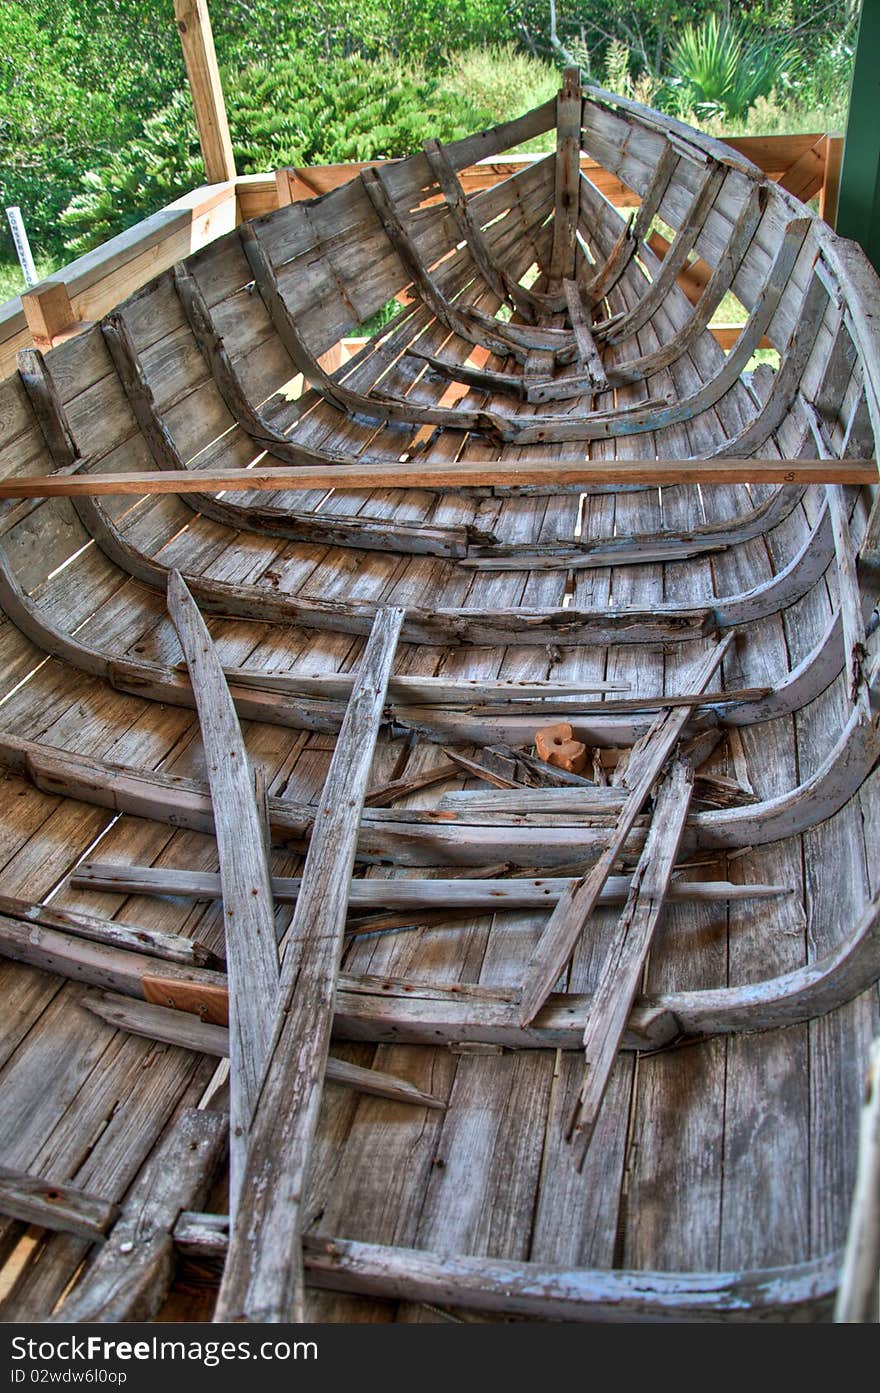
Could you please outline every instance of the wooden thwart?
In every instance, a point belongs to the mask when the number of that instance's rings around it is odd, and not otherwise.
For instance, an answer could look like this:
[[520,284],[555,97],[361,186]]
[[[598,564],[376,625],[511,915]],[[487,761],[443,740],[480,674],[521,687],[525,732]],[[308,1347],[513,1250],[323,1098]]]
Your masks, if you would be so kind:
[[[567,964],[585,924],[597,902],[599,895],[658,776],[688,722],[687,707],[663,710],[641,743],[634,748],[628,769],[627,785],[629,793],[606,848],[590,872],[561,897],[539,941],[528,965],[517,1015],[522,1027],[530,1023],[552,991],[555,983]],[[705,689],[733,642],[732,631],[701,660],[683,685],[697,692]]]
[[101,495],[257,491],[315,488],[359,489],[409,487],[442,491],[459,488],[555,485],[561,490],[571,486],[646,484],[812,483],[867,484],[878,482],[877,463],[871,459],[694,459],[579,461],[539,458],[449,463],[424,457],[416,464],[380,461],[320,467],[302,466],[261,466],[249,469],[134,471],[120,473],[23,476],[0,480],[0,498],[95,496]]

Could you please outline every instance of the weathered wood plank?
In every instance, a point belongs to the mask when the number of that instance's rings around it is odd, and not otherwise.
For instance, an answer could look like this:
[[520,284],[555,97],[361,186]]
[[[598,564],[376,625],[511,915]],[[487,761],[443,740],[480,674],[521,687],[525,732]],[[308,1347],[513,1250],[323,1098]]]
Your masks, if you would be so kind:
[[573,66],[565,69],[561,89],[557,99],[557,129],[556,166],[553,241],[548,272],[551,281],[572,278],[575,272],[576,236],[579,217],[580,151],[580,137],[582,118],[582,94],[579,67]]
[[[689,1273],[590,1270],[482,1257],[450,1255],[312,1235],[304,1243],[308,1283],[346,1291],[355,1291],[408,1300],[424,1300],[443,1307],[463,1307],[560,1321],[657,1320],[694,1321],[742,1320],[749,1321],[821,1316],[827,1312],[837,1283],[837,1254],[794,1266],[752,1271]],[[228,1246],[227,1216],[185,1212],[175,1228],[175,1238],[184,1250],[203,1256],[223,1256]]]
[[[524,1026],[531,1021],[546,999],[571,956],[583,927],[638,815],[641,810],[662,767],[683,732],[687,719],[681,710],[668,709],[655,723],[639,747],[634,749],[627,781],[628,796],[607,847],[593,868],[557,905],[527,966],[518,1016]],[[685,684],[696,690],[704,689],[732,644],[733,634],[729,635],[696,665]]]
[[872,1047],[860,1126],[859,1161],[849,1229],[834,1317],[837,1323],[876,1323],[878,1318],[878,1283],[880,1279],[880,1039]]
[[0,1212],[28,1224],[70,1233],[94,1242],[102,1242],[119,1212],[119,1207],[104,1199],[69,1185],[56,1183],[0,1166]]
[[230,1116],[231,1211],[235,1213],[244,1172],[248,1132],[270,1046],[278,997],[278,964],[272,895],[266,848],[249,765],[236,711],[206,626],[179,571],[169,572],[168,607],[184,652],[195,697],[204,746],[220,862],[227,961],[230,980],[230,1033],[231,1037]]
[[216,1319],[280,1320],[301,1319],[303,1285],[301,1247],[303,1194],[320,1101],[358,828],[387,687],[404,613],[391,607],[378,614],[339,735],[322,794],[321,809],[310,844],[282,968],[278,1019],[252,1123],[242,1194],[217,1307]]
[[52,1320],[57,1323],[110,1322],[148,1320],[156,1315],[173,1277],[174,1253],[171,1231],[182,1210],[205,1201],[211,1180],[225,1152],[228,1119],[221,1111],[186,1110],[142,1170],[109,1237]]
[[693,772],[683,760],[676,761],[665,776],[657,795],[651,829],[634,874],[624,911],[604,949],[604,960],[584,1035],[585,1071],[569,1130],[576,1166],[581,1169],[592,1137],[632,1005],[640,986],[646,961],[667,893],[693,790]]
[[[500,879],[352,879],[349,889],[349,909],[433,910],[439,903],[452,914],[461,909],[481,908],[498,910],[551,909],[574,880],[571,876]],[[83,861],[70,878],[72,887],[128,894],[172,895],[197,899],[218,899],[221,895],[220,876],[215,872]],[[790,888],[782,885],[744,884],[725,881],[693,881],[682,879],[672,881],[666,895],[671,900],[716,902],[729,899],[774,898],[791,894]],[[599,903],[619,903],[626,899],[631,881],[627,876],[609,876],[600,894]],[[291,902],[300,894],[301,877],[272,877],[272,886],[275,902]]]
[[[229,1057],[229,1028],[200,1019],[186,1012],[110,993],[84,996],[82,1005],[109,1024],[135,1034],[213,1056]],[[447,1106],[443,1100],[403,1079],[382,1071],[357,1065],[329,1055],[326,1063],[325,1079],[374,1096],[442,1111]],[[0,1210],[3,1210],[2,1183],[0,1179]]]
[[309,488],[366,488],[409,487],[444,492],[461,488],[547,485],[554,494],[569,486],[588,488],[594,485],[647,485],[747,483],[805,483],[869,484],[877,482],[877,464],[871,459],[709,459],[578,461],[534,458],[491,461],[435,461],[427,454],[417,465],[381,461],[320,467],[256,467],[252,469],[140,471],[64,477],[45,475],[0,480],[0,498],[39,498],[133,494],[256,491]]

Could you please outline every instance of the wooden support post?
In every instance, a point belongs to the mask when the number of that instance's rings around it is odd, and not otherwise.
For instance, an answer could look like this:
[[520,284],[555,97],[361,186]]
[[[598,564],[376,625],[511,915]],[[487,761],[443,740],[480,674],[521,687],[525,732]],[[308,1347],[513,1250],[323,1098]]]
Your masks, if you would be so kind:
[[332,757],[308,851],[282,969],[280,997],[275,1034],[251,1127],[246,1170],[215,1316],[215,1320],[282,1321],[303,1319],[302,1209],[323,1086],[358,831],[391,670],[404,615],[403,609],[387,608],[378,612]]
[[207,179],[211,183],[218,183],[235,178],[236,170],[208,9],[207,0],[174,0],[175,17],[181,40]]
[[576,256],[576,240],[579,211],[580,153],[582,113],[582,96],[579,67],[573,66],[565,69],[562,88],[557,99],[557,141],[555,207],[552,249],[549,270],[550,280],[573,279],[575,274]]
[[76,333],[86,326],[78,321],[70,300],[66,284],[60,280],[48,279],[21,295],[21,301],[29,329],[36,347],[45,351],[55,343]]
[[841,135],[828,134],[824,137],[825,143],[825,163],[823,183],[820,193],[819,214],[832,228],[836,227],[844,140]]

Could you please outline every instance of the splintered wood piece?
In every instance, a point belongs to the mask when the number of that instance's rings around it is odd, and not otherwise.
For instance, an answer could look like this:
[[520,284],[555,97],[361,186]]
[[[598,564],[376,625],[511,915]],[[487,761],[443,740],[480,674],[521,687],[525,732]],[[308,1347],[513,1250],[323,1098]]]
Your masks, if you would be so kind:
[[557,98],[557,143],[555,189],[555,205],[552,249],[548,271],[551,281],[574,277],[579,209],[580,153],[582,114],[582,95],[579,67],[573,66],[564,70],[562,87]]
[[[149,1004],[115,993],[87,994],[82,1003],[84,1007],[111,1025],[137,1035],[218,1057],[228,1057],[228,1030],[219,1024],[212,1024],[166,1006]],[[385,1072],[361,1066],[330,1056],[327,1060],[325,1075],[326,1079],[367,1094],[437,1110],[446,1108],[444,1100],[417,1087],[406,1080]],[[2,1171],[0,1173],[0,1212],[3,1208]]]
[[459,771],[476,777],[500,789],[515,789],[521,787],[517,782],[499,775],[482,763],[468,758],[450,749],[445,749],[444,752]]
[[584,743],[573,738],[573,730],[570,724],[564,722],[545,727],[535,733],[535,745],[539,758],[549,764],[572,773],[581,774],[587,765],[587,752]]
[[582,1168],[630,1013],[641,982],[652,939],[665,902],[693,791],[693,770],[680,759],[674,763],[660,785],[649,835],[633,876],[625,907],[605,948],[602,968],[584,1031],[585,1072],[569,1131],[577,1169]]
[[251,1127],[241,1201],[232,1231],[229,1252],[215,1314],[215,1320],[282,1321],[303,1319],[302,1207],[322,1090],[359,826],[391,670],[405,611],[385,608],[377,614],[335,746],[312,833],[282,968],[277,1023]]
[[273,902],[263,825],[237,714],[209,631],[179,571],[168,572],[168,608],[185,656],[196,703],[205,754],[220,864],[227,962],[230,988],[231,1067],[230,1072],[230,1207],[235,1212],[243,1174],[248,1132],[272,1038],[278,995],[278,959]]
[[103,1241],[119,1212],[118,1206],[102,1198],[65,1184],[60,1184],[0,1166],[0,1214],[9,1216],[27,1224],[33,1224],[50,1230],[71,1233],[91,1241]]
[[[610,841],[592,869],[561,897],[546,926],[527,966],[521,999],[515,1015],[523,1028],[532,1021],[552,991],[555,983],[566,967],[585,924],[597,903],[599,895],[660,772],[687,725],[689,707],[666,709],[657,717],[641,750],[628,797],[619,815]],[[703,691],[733,643],[734,633],[730,631],[694,668],[682,684],[686,690]]]
[[592,334],[588,326],[578,285],[569,278],[562,282],[569,316],[577,345],[579,358],[585,365],[589,378],[597,390],[607,390],[609,384],[607,375]]
[[49,1323],[149,1321],[157,1315],[174,1275],[174,1246],[171,1232],[182,1210],[202,1204],[225,1152],[228,1127],[226,1114],[218,1111],[187,1109],[180,1114],[161,1144],[151,1154],[134,1185],[107,1240]]

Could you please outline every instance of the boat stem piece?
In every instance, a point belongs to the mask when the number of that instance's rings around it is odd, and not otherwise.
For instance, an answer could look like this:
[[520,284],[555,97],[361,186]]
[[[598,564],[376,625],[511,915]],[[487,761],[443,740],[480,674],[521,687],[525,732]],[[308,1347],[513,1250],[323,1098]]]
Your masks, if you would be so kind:
[[583,103],[579,67],[571,66],[564,70],[562,86],[557,98],[557,134],[555,180],[555,204],[552,247],[548,269],[551,288],[555,288],[553,283],[573,278],[575,271],[579,214],[580,150]]

